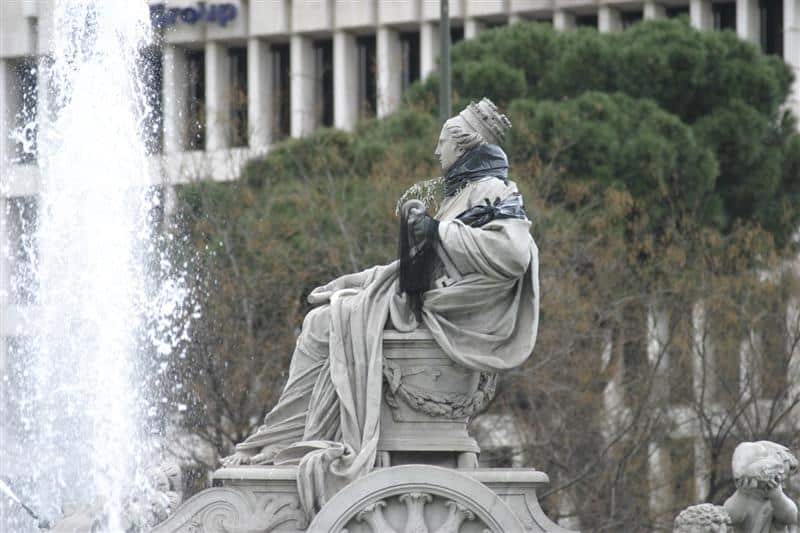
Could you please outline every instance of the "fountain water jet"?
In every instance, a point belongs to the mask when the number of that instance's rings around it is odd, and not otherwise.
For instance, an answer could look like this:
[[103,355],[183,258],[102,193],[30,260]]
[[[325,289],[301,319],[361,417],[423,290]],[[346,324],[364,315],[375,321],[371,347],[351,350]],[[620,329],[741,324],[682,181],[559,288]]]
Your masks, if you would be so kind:
[[[41,181],[35,239],[37,251],[30,278],[36,279],[35,304],[27,315],[22,335],[30,341],[25,352],[24,372],[29,375],[30,390],[9,391],[21,395],[23,435],[18,435],[23,464],[12,466],[5,460],[0,469],[18,468],[25,476],[25,493],[31,495],[34,507],[50,518],[59,516],[64,505],[78,502],[95,503],[105,510],[108,531],[122,531],[120,513],[125,491],[140,478],[148,456],[148,431],[144,410],[149,399],[144,344],[160,334],[145,330],[152,321],[153,298],[148,256],[155,253],[151,214],[155,206],[142,134],[147,112],[138,61],[141,49],[151,41],[151,26],[146,2],[112,2],[101,0],[73,0],[54,2],[52,56],[40,63],[48,91],[40,90],[38,159]],[[23,526],[5,524],[15,531]],[[180,293],[168,296],[179,301]]]

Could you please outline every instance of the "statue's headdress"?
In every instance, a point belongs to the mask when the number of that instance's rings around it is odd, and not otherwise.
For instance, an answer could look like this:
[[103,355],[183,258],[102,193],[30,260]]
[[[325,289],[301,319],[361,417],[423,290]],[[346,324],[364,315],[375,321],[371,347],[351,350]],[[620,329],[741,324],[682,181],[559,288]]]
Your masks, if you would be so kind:
[[458,115],[464,120],[468,126],[481,135],[487,143],[498,145],[504,140],[507,130],[511,128],[511,121],[503,114],[498,113],[497,108],[492,101],[485,97],[478,102],[473,101]]

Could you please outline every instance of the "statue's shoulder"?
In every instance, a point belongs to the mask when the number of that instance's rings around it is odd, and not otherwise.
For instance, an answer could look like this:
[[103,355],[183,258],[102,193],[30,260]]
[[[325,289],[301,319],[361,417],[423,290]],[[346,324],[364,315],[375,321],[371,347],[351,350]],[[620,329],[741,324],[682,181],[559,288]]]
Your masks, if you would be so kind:
[[500,179],[493,177],[486,177],[486,178],[472,182],[470,186],[468,201],[469,207],[479,204],[485,203],[486,199],[493,203],[498,197],[501,201],[518,192],[517,186],[513,181]]

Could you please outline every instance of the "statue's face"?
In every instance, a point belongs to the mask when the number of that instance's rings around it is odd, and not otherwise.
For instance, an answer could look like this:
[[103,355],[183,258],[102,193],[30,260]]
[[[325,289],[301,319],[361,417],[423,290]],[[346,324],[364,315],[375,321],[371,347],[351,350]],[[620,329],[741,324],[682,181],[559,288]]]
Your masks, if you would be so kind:
[[443,172],[446,172],[456,161],[463,153],[449,134],[446,128],[449,121],[442,128],[437,146],[434,153],[439,159]]

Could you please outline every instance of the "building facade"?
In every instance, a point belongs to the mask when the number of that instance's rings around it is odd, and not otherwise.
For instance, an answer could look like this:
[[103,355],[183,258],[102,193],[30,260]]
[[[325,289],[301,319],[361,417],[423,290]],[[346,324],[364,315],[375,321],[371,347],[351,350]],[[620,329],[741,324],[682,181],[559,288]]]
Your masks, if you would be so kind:
[[[151,19],[157,34],[156,44],[141,53],[150,112],[149,127],[150,174],[154,184],[172,184],[203,178],[234,180],[244,162],[284,137],[301,137],[323,126],[352,130],[361,118],[387,115],[398,107],[406,87],[436,70],[439,50],[439,2],[435,0],[238,0],[203,2],[150,0]],[[29,261],[32,248],[24,238],[35,218],[39,178],[36,163],[36,115],[49,90],[37,62],[47,56],[52,24],[50,0],[6,0],[0,4],[0,232],[0,340],[0,374],[5,376],[6,352],[18,339],[20,310],[32,301],[14,263]],[[602,32],[621,31],[640,20],[687,16],[694,27],[704,30],[732,30],[767,53],[778,55],[794,70],[796,79],[790,105],[800,117],[800,0],[450,0],[451,40],[470,39],[490,27],[530,20],[552,24],[559,32],[590,25]],[[669,452],[653,450],[650,468],[652,476],[668,477]],[[618,392],[610,386],[607,396],[610,411],[615,408]],[[703,495],[702,475],[697,475],[697,496]],[[654,507],[669,498],[654,492]],[[701,458],[704,452],[693,444],[692,453]],[[703,462],[698,459],[694,469],[702,474]],[[691,430],[680,438],[691,438]]]

